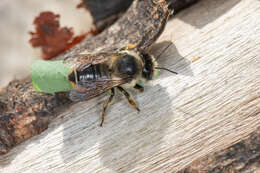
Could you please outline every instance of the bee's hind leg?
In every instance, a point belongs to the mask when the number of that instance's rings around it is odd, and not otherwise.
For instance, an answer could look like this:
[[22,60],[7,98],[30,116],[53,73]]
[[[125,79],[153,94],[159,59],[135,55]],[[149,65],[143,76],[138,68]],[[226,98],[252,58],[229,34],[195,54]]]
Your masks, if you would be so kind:
[[105,113],[106,109],[108,106],[112,101],[115,94],[115,91],[113,87],[111,90],[111,93],[108,99],[104,102],[102,110],[102,117],[100,118],[102,118],[100,126],[102,126],[104,121]]
[[122,92],[128,101],[130,105],[134,107],[139,113],[140,111],[140,110],[137,105],[135,101],[133,100],[128,92],[121,87],[119,86],[116,88],[118,88],[120,92]]

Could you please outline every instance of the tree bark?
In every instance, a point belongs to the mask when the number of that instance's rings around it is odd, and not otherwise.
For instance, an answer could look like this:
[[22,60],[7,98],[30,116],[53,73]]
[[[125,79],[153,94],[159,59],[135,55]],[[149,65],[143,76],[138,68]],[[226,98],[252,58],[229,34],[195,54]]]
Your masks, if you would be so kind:
[[[96,27],[99,31],[103,31],[104,29],[108,27],[116,21],[119,17],[123,15],[123,14],[129,7],[133,1],[134,0],[86,0],[82,0],[82,2],[79,7],[84,7],[89,10],[94,20],[94,23]],[[183,9],[188,7],[193,4],[199,1],[200,0],[166,0],[167,4],[169,4],[169,9],[171,9],[174,13],[175,14]]]

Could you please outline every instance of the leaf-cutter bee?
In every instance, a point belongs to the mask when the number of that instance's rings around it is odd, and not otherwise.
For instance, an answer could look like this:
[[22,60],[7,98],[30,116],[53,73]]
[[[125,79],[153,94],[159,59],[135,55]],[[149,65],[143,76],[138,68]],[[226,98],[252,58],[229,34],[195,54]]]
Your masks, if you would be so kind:
[[73,68],[68,76],[68,80],[72,83],[74,87],[69,96],[72,101],[84,101],[99,95],[106,91],[110,90],[110,95],[108,99],[104,102],[102,110],[102,118],[100,126],[103,124],[106,110],[108,106],[112,101],[115,94],[115,88],[123,94],[127,100],[129,104],[135,108],[139,112],[140,110],[135,102],[130,95],[125,89],[131,87],[141,92],[145,89],[137,83],[140,80],[152,80],[156,69],[165,69],[157,67],[157,63],[153,56],[150,55],[150,54],[138,52],[135,45],[129,44],[129,45],[118,50],[111,52],[100,52],[96,54],[85,54],[77,56],[77,65]]

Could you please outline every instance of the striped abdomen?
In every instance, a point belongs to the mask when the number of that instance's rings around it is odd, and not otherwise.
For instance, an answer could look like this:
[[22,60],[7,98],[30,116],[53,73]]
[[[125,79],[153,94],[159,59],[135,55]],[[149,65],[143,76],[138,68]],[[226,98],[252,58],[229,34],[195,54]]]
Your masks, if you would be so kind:
[[80,82],[89,82],[101,79],[108,78],[107,74],[106,74],[104,65],[102,64],[97,64],[95,65],[91,65],[88,67],[87,67],[80,71],[76,70],[76,71],[71,73],[68,78],[71,81],[76,83]]

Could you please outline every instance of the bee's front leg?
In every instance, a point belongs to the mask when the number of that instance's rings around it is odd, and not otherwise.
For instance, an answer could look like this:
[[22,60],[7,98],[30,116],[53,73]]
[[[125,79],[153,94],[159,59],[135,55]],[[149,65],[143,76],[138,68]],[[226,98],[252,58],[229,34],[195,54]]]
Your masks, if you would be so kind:
[[139,113],[140,111],[140,110],[137,105],[135,101],[133,100],[128,92],[121,87],[119,86],[116,88],[118,88],[120,92],[122,92],[128,101],[130,105],[134,107]]
[[104,102],[102,110],[102,117],[100,118],[102,118],[100,126],[102,126],[104,121],[105,113],[106,109],[108,106],[112,101],[115,94],[115,91],[113,87],[111,90],[111,93],[108,99]]

